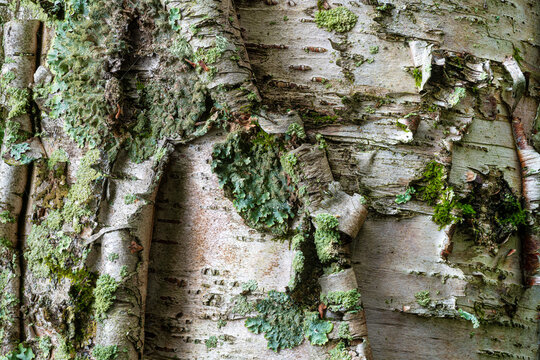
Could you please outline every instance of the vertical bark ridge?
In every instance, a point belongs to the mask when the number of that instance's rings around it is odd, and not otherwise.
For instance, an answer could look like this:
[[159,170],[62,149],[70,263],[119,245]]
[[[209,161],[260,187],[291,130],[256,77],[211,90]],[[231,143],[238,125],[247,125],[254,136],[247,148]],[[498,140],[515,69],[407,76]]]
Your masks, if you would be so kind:
[[[21,222],[24,192],[26,188],[28,177],[28,164],[12,163],[2,160],[0,164],[0,237],[2,250],[1,271],[1,306],[3,315],[0,319],[0,339],[3,352],[13,350],[21,339],[20,298],[20,280],[21,272],[19,260],[20,236],[18,228]],[[36,65],[37,53],[37,38],[40,22],[36,20],[14,20],[6,24],[4,30],[4,53],[6,60],[2,68],[3,86],[3,95],[4,105],[10,113],[6,122],[7,126],[1,148],[1,154],[6,160],[13,157],[14,149],[19,147],[26,151],[21,144],[33,131],[32,121],[30,115],[29,85],[33,82],[33,76]]]

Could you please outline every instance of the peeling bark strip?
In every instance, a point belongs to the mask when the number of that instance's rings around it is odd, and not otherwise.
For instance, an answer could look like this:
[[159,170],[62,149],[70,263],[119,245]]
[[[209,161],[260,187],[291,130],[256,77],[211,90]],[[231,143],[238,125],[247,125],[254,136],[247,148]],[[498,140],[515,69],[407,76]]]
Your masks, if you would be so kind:
[[[20,292],[19,240],[18,228],[23,201],[23,195],[28,179],[28,165],[9,165],[4,161],[0,161],[0,249],[1,253],[0,262],[0,329],[0,341],[2,354],[15,349],[20,340],[20,328],[21,322],[19,310]],[[27,21],[12,21],[5,24],[4,41],[4,50],[7,61],[2,68],[2,80],[7,82],[3,86],[2,92],[4,104],[10,113],[6,122],[7,127],[1,145],[1,155],[16,153],[19,160],[27,150],[21,141],[25,140],[27,134],[32,132],[32,123],[29,113],[29,98],[28,87],[32,82],[36,65],[37,33],[41,22],[34,20]]]
[[[339,183],[335,182],[328,161],[325,150],[321,149],[316,145],[304,144],[288,154],[296,158],[297,174],[289,174],[299,180],[298,185],[306,188],[306,207],[309,211],[317,230],[315,234],[315,242],[319,259],[330,275],[324,275],[319,280],[321,287],[321,300],[327,310],[327,318],[337,320],[334,329],[342,329],[347,328],[351,337],[349,346],[353,347],[357,355],[354,359],[369,360],[373,359],[371,348],[368,339],[368,333],[363,306],[361,301],[355,274],[351,266],[350,240],[355,239],[366,220],[368,210],[365,205],[365,199],[359,194],[349,195],[341,190]],[[326,229],[327,220],[337,219],[335,229],[343,234],[339,244],[329,244],[323,237],[331,236],[332,229]],[[331,339],[339,340],[335,330]]]
[[112,277],[118,286],[114,296],[112,306],[103,314],[104,318],[98,322],[96,339],[99,346],[118,346],[120,358],[131,359],[142,358],[144,343],[144,323],[146,302],[148,261],[152,234],[154,214],[154,205],[158,188],[170,154],[174,150],[172,145],[163,142],[159,153],[142,163],[136,163],[129,160],[126,154],[120,155],[113,169],[113,173],[131,173],[131,178],[126,180],[118,179],[109,182],[109,201],[103,203],[99,217],[100,221],[106,228],[117,229],[102,233],[101,250],[101,261],[99,267],[101,277],[108,276]]
[[540,285],[540,270],[539,266],[540,250],[540,232],[539,228],[540,218],[540,213],[539,209],[540,203],[540,155],[528,142],[521,122],[518,118],[514,118],[512,125],[519,159],[521,164],[523,196],[525,200],[525,208],[530,212],[529,219],[529,224],[523,242],[523,262],[525,279],[525,283],[529,286],[536,286]]

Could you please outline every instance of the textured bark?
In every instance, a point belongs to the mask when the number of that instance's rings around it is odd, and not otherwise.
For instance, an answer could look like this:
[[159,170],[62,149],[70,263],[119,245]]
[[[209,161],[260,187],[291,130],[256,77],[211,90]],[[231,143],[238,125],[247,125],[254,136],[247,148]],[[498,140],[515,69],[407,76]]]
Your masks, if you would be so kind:
[[[1,293],[2,298],[3,314],[0,323],[2,353],[13,350],[20,339],[20,332],[21,326],[19,309],[20,305],[20,267],[19,258],[20,254],[19,229],[21,218],[24,192],[26,188],[28,173],[28,166],[9,164],[5,161],[0,161],[0,211],[4,213],[4,217],[0,222],[0,239],[2,239],[2,260],[0,265],[3,277]],[[2,67],[2,75],[6,77],[8,72],[14,74],[13,79],[6,85],[14,88],[27,90],[32,83],[34,70],[36,66],[37,34],[40,24],[38,20],[20,21],[15,20],[6,24],[4,30],[4,56],[13,60]],[[31,133],[33,128],[29,112],[14,117],[9,120],[19,125],[20,130]],[[1,154],[4,155],[9,152],[8,143],[8,133],[6,133],[1,148]],[[4,94],[5,104],[9,109],[8,94]]]
[[[97,34],[89,27],[68,33],[89,55],[70,64],[70,73],[81,74],[95,59],[100,82],[90,90],[84,79],[79,89],[93,100],[80,99],[80,109],[106,107],[106,118],[79,123],[89,131],[97,129],[120,144],[112,150],[104,140],[93,169],[101,173],[88,185],[93,194],[84,205],[89,211],[78,232],[67,219],[60,230],[43,237],[42,242],[60,248],[62,235],[69,237],[67,264],[80,273],[60,271],[49,278],[39,277],[28,258],[23,265],[21,291],[16,276],[9,281],[10,292],[22,297],[21,325],[16,315],[2,354],[22,343],[41,358],[108,358],[104,350],[128,359],[328,359],[342,340],[347,359],[536,359],[538,355],[538,237],[537,200],[539,192],[537,139],[540,86],[538,82],[540,3],[532,0],[352,1],[187,1],[90,2],[110,9]],[[360,290],[362,309],[355,313],[325,311],[317,292],[305,295],[306,302],[334,325],[324,346],[313,346],[306,340],[298,347],[271,352],[263,335],[249,332],[244,321],[257,315],[254,307],[239,315],[237,308],[242,299],[262,300],[271,289],[287,293],[297,251],[289,243],[295,230],[309,222],[303,211],[312,217],[311,238],[318,213],[337,216],[341,245],[337,262],[342,271],[321,276],[323,264],[312,275],[323,296],[330,292]],[[0,238],[6,237],[15,249],[3,252],[0,270],[20,271],[9,262],[14,251],[32,252],[27,237],[56,210],[61,210],[78,180],[78,170],[93,145],[83,145],[67,131],[65,115],[50,116],[50,101],[37,97],[40,123],[33,127],[29,117],[19,118],[24,130],[43,133],[28,142],[34,162],[25,221],[19,219],[28,166],[9,166],[0,161],[0,212],[6,203],[17,222],[0,224]],[[258,132],[260,128],[280,141],[279,155],[294,154],[298,183],[290,175],[290,185],[306,192],[292,192],[288,201],[299,209],[285,239],[248,227],[212,171],[212,149],[233,131]],[[17,87],[26,88],[33,82],[47,86],[60,73],[50,70],[46,55],[55,32],[60,34],[62,21],[52,22],[53,2],[37,1],[50,15],[43,32],[39,65],[28,56],[13,56],[15,63],[3,65],[16,69]],[[109,275],[118,286],[110,295],[111,305],[98,317],[91,299],[84,315],[77,311],[80,282],[92,293],[100,276]],[[523,200],[527,222],[504,226],[489,217],[502,192]],[[317,24],[317,13],[344,6],[358,17],[350,31],[336,32]],[[452,198],[474,204],[478,217],[435,223],[441,207]],[[442,166],[444,187],[431,203],[422,198],[425,167],[433,161]],[[48,94],[65,106],[75,95],[62,86]],[[37,5],[23,0],[18,18],[35,19]],[[78,2],[69,1],[65,13],[55,13],[59,19],[81,16]],[[58,148],[66,151],[69,161],[46,167]],[[11,41],[8,22],[3,28],[7,58]],[[340,324],[348,324],[350,339],[339,338]],[[480,328],[463,318],[464,311],[479,318]],[[290,134],[294,126],[305,129],[306,137]],[[145,115],[151,116],[152,126],[137,125]],[[15,4],[1,11],[13,20]],[[39,348],[50,337],[51,353]],[[496,228],[505,234],[501,240],[489,230]],[[26,60],[33,68],[17,69]],[[451,214],[459,217],[462,210],[454,207]],[[258,282],[256,291],[243,289]]]

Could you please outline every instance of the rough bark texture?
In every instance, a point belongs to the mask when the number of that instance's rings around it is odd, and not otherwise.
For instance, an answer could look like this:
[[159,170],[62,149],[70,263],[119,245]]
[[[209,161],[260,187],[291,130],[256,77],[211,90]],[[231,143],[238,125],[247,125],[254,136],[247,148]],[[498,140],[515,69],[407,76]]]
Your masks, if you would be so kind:
[[[254,1],[24,1],[0,5],[3,37],[0,186],[1,291],[0,304],[1,355],[16,356],[30,347],[39,359],[149,359],[537,359],[539,339],[538,143],[540,36],[540,3],[534,0],[350,1],[276,0]],[[15,142],[11,124],[20,124]]]

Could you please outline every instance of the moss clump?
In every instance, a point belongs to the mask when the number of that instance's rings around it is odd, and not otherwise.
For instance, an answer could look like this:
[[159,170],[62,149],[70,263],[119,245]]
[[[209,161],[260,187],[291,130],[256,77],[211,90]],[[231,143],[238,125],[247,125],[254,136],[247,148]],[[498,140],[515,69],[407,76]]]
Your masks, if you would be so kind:
[[324,295],[321,295],[321,302],[327,305],[328,309],[332,311],[347,312],[356,312],[362,309],[362,307],[360,304],[361,296],[357,289],[354,289],[346,291],[340,291],[330,292]]
[[352,360],[352,358],[348,351],[344,342],[340,341],[334,348],[329,351],[329,355],[331,355],[326,359],[329,360]]
[[93,350],[92,353],[93,357],[97,360],[113,360],[118,358],[118,354],[119,350],[117,345],[104,346],[100,345],[96,345]]
[[432,205],[434,204],[439,197],[446,186],[446,173],[445,169],[443,165],[435,161],[430,161],[427,165],[423,173],[420,182],[421,185],[417,188],[417,196],[422,200],[427,202]]
[[279,144],[274,137],[265,133],[261,130],[256,136],[251,136],[247,133],[232,132],[225,142],[214,146],[212,154],[212,171],[218,175],[220,185],[225,190],[225,194],[232,199],[234,206],[245,220],[249,226],[261,230],[269,231],[275,234],[285,234],[288,229],[288,222],[294,215],[288,199],[292,190],[282,172],[279,155]]
[[327,334],[331,332],[333,328],[333,324],[329,321],[321,320],[318,312],[306,312],[305,316],[304,329],[305,336],[309,340],[312,345],[322,345],[327,344],[328,340]]
[[253,318],[246,319],[245,325],[248,329],[255,334],[264,333],[265,337],[268,341],[268,347],[274,351],[285,348],[292,348],[301,344],[304,338],[303,327],[303,313],[287,294],[275,291],[270,291],[266,299],[261,300],[256,306],[259,315]]
[[96,286],[93,292],[95,299],[94,305],[95,315],[98,320],[104,319],[106,317],[106,313],[112,305],[116,298],[115,293],[118,288],[119,284],[113,277],[108,274],[101,274],[96,283]]
[[421,87],[422,81],[422,72],[419,68],[415,68],[412,70],[412,74],[414,78],[416,87],[419,88]]
[[314,240],[318,257],[322,264],[324,265],[338,260],[338,246],[341,244],[339,232],[337,230],[339,223],[338,219],[334,216],[326,213],[322,213],[317,215],[315,218],[316,228]]
[[350,333],[349,323],[345,322],[341,322],[339,325],[338,330],[338,336],[339,338],[347,341],[351,341],[353,339]]
[[288,285],[291,290],[293,290],[299,285],[302,280],[302,275],[305,269],[306,258],[302,251],[296,251],[292,263],[292,272],[290,280]]
[[329,31],[341,32],[341,33],[350,31],[355,25],[357,21],[358,17],[351,11],[344,7],[340,6],[329,10],[323,10],[316,12],[315,17],[315,22],[319,28],[323,28]]
[[334,115],[329,115],[317,112],[312,110],[307,110],[309,111],[304,111],[300,112],[300,115],[303,121],[306,123],[314,125],[325,125],[334,123],[338,120],[338,116]]
[[280,159],[281,165],[285,173],[290,176],[291,180],[296,184],[300,181],[300,179],[295,168],[297,164],[298,160],[295,155],[291,153],[287,153],[287,154],[282,155]]
[[415,295],[416,301],[419,305],[423,307],[427,307],[430,304],[431,300],[430,296],[430,292],[426,290],[418,292]]

